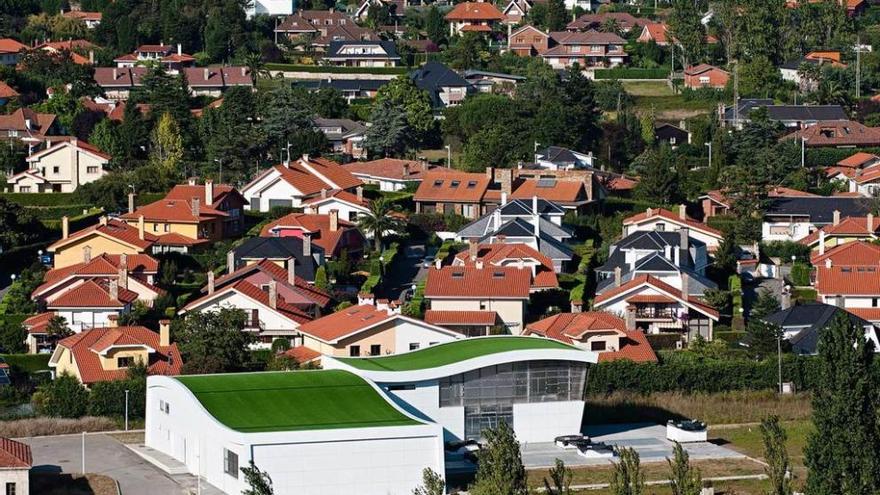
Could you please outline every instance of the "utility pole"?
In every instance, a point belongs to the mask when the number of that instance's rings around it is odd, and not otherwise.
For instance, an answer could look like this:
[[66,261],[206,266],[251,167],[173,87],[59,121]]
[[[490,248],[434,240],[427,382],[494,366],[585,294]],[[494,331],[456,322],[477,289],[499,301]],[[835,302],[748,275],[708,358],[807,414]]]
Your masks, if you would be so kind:
[[855,91],[857,101],[860,97],[860,53],[861,49],[860,36],[857,36],[856,55],[856,86]]
[[734,103],[734,129],[738,128],[739,124],[739,109],[738,102],[739,98],[738,87],[738,61],[734,61]]
[[800,139],[801,141],[801,164],[802,168],[805,168],[805,147],[806,139],[802,135]]
[[86,434],[83,430],[82,434],[81,447],[81,471],[84,475],[86,473],[85,458],[85,442]]
[[129,391],[127,388],[125,391],[125,431],[129,431]]

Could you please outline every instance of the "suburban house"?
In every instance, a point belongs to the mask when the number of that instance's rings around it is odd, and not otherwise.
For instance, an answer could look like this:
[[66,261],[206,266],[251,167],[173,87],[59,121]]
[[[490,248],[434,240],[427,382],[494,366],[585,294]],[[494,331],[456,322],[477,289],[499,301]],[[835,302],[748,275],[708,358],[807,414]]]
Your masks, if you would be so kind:
[[29,472],[33,465],[33,461],[31,448],[28,444],[9,439],[4,437],[0,437],[0,486],[5,487],[6,493],[14,495],[28,495],[30,492],[30,480]]
[[810,247],[815,254],[824,255],[826,251],[839,246],[857,241],[871,242],[880,238],[880,218],[875,219],[873,214],[869,213],[863,217],[848,217],[840,219],[837,223],[826,225],[814,231],[797,242]]
[[782,123],[786,128],[799,129],[817,124],[823,121],[848,121],[849,117],[844,109],[838,105],[776,105],[772,99],[740,99],[736,106],[719,106],[719,119],[724,126],[732,126],[740,130],[745,123],[750,122],[750,114],[753,110],[760,109],[766,110],[766,115],[770,120]]
[[818,82],[815,78],[807,76],[803,73],[802,68],[807,67],[820,68],[826,64],[836,68],[846,68],[846,64],[841,62],[841,53],[838,51],[825,51],[815,52],[808,53],[801,58],[786,62],[779,66],[779,69],[783,80],[793,82],[798,85],[800,89],[807,91],[815,91],[818,87]]
[[0,115],[0,141],[20,141],[28,146],[31,151],[47,141],[47,137],[58,134],[59,125],[55,114],[38,113],[29,108],[20,108],[7,115]]
[[4,81],[0,81],[0,106],[4,105],[21,95]]
[[359,40],[353,41],[346,40],[344,41],[331,41],[323,60],[330,65],[350,67],[395,67],[400,63],[400,57],[394,43],[390,41],[363,41]]
[[[433,108],[441,108],[460,104],[468,94],[474,92],[473,86],[459,74],[437,61],[430,61],[410,73],[410,77],[418,88],[428,92]],[[480,3],[480,5],[492,5]],[[465,5],[466,2],[457,6]]]
[[[626,327],[639,329],[651,334],[664,333],[674,333],[681,334],[684,340],[689,342],[698,335],[708,340],[713,340],[713,326],[719,319],[719,313],[700,298],[689,294],[687,287],[683,290],[672,286],[651,275],[641,275],[596,296],[593,303],[594,309],[625,315]],[[682,277],[682,282],[687,286],[688,278]]]
[[684,228],[688,229],[689,236],[704,243],[710,252],[715,251],[723,239],[723,233],[720,231],[694,219],[690,218],[687,214],[685,205],[680,205],[677,213],[661,208],[649,208],[644,212],[623,219],[623,235],[626,236],[639,231],[671,232]]
[[511,31],[507,38],[508,50],[520,56],[530,57],[539,55],[547,51],[550,45],[550,35],[534,26],[527,24]]
[[158,63],[168,71],[178,71],[187,67],[191,67],[195,65],[195,58],[191,55],[182,52],[182,44],[177,44],[176,49],[174,46],[161,44],[159,45],[142,45],[136,48],[134,52],[130,54],[123,55],[113,60],[118,68],[127,68],[146,65],[153,63]]
[[133,305],[138,298],[138,293],[120,286],[118,279],[96,279],[84,281],[46,302],[46,309],[65,319],[70,330],[77,333],[91,328],[104,327],[110,325],[110,320],[130,312]]
[[[316,197],[309,199],[304,202],[304,209],[305,213],[310,214],[331,215],[335,211],[339,218],[345,221],[356,223],[359,218],[372,215],[369,201],[364,199],[362,187],[358,186],[355,194],[350,193],[342,190],[322,191],[321,196]],[[370,236],[369,231],[366,235]]]
[[835,225],[840,223],[842,217],[864,217],[870,209],[868,198],[852,197],[816,197],[793,197],[771,198],[769,205],[765,211],[762,229],[762,237],[763,241],[782,240],[799,241],[816,230],[828,225]]
[[154,235],[146,232],[141,223],[134,227],[120,220],[101,218],[97,224],[69,235],[69,222],[67,217],[62,217],[62,238],[50,245],[47,249],[54,257],[54,269],[62,268],[81,263],[86,259],[103,254],[114,255],[126,254],[128,256],[151,253],[153,245],[159,238]]
[[873,147],[880,146],[880,127],[868,127],[856,121],[836,120],[834,121],[819,121],[812,125],[782,137],[781,140],[802,140],[805,146],[810,148],[827,147],[840,148]]
[[338,258],[344,250],[351,256],[357,256],[362,252],[366,242],[364,236],[353,222],[339,219],[339,210],[332,210],[327,214],[315,214],[291,213],[271,222],[263,227],[260,233],[260,237],[295,237],[302,238],[304,242],[316,245],[322,248],[327,258],[333,259]]
[[303,201],[320,195],[322,190],[345,190],[350,192],[363,183],[335,161],[322,158],[305,156],[293,162],[287,161],[266,170],[240,190],[247,201],[245,208],[256,211],[267,212],[274,207],[302,207]]
[[790,307],[765,316],[762,320],[777,326],[781,329],[784,338],[789,342],[794,353],[804,355],[817,355],[817,346],[821,333],[840,315],[847,317],[851,324],[857,325],[865,330],[865,339],[874,343],[875,353],[880,351],[876,327],[870,322],[840,307],[822,303],[809,303]]
[[567,148],[556,146],[550,146],[535,152],[535,165],[543,169],[550,170],[570,170],[586,168],[592,168],[594,164],[594,158],[592,152],[586,154],[574,151]]
[[280,16],[285,16],[293,14],[294,10],[294,3],[290,0],[256,0],[248,3],[245,8],[245,12],[248,20],[259,14],[265,15],[273,17]]
[[503,22],[509,25],[515,26],[521,23],[533,6],[532,0],[508,0],[507,4],[501,9],[501,11],[505,18]]
[[718,89],[724,89],[726,86],[730,77],[730,72],[708,64],[698,64],[698,65],[687,67],[684,71],[684,86],[691,89],[709,88]]
[[[634,328],[627,328],[625,319],[610,313],[597,311],[575,313],[560,313],[527,325],[524,335],[537,336],[556,340],[597,353],[599,362],[605,362],[617,360],[630,360],[636,362],[657,362],[658,358],[643,332]],[[630,323],[635,323],[631,318]]]
[[[187,80],[190,93],[194,96],[203,96],[220,97],[225,90],[235,86],[253,87],[253,83],[250,73],[246,67],[235,66],[209,68],[187,67],[181,70]],[[128,100],[132,91],[143,86],[143,77],[149,72],[146,67],[135,66],[118,68],[102,67],[95,68],[94,79],[97,85],[101,87],[107,99],[118,101]]]
[[428,171],[452,171],[444,167],[434,166],[425,161],[388,158],[374,160],[363,162],[354,162],[346,164],[342,167],[365,184],[377,184],[380,191],[399,191],[404,189],[408,186],[420,184]]
[[657,143],[665,143],[674,148],[682,144],[691,144],[691,134],[684,126],[684,121],[680,127],[669,123],[657,123],[654,127],[654,135]]
[[[316,287],[311,283],[314,278],[314,267],[301,262],[301,258],[292,257],[279,263],[271,259],[263,259],[231,270],[227,267],[227,273],[216,279],[213,271],[208,272],[207,285],[201,289],[201,294],[210,294],[216,291],[243,281],[267,291],[269,282],[275,280],[277,295],[285,302],[294,306],[313,317],[319,317],[332,301],[331,296],[323,290]],[[229,267],[236,267],[234,261]]]
[[225,308],[236,308],[245,312],[247,319],[243,331],[252,332],[257,336],[258,342],[254,347],[263,348],[270,348],[273,341],[278,338],[290,339],[295,336],[300,325],[313,319],[314,315],[288,302],[283,296],[279,297],[278,283],[275,279],[268,280],[263,287],[242,279],[219,288],[213,288],[209,281],[206,294],[188,303],[185,307],[178,311],[179,316],[197,312],[213,312]]
[[469,246],[469,250],[458,253],[452,262],[452,266],[474,267],[478,266],[489,267],[513,267],[530,270],[532,279],[530,289],[533,292],[560,287],[559,285],[553,261],[546,256],[527,244],[519,243],[507,243],[479,244],[471,242]]
[[464,70],[462,76],[468,83],[472,85],[476,92],[481,93],[485,93],[504,94],[512,97],[515,93],[517,85],[526,79],[524,76],[478,70]]
[[452,311],[471,311],[494,312],[509,333],[516,335],[522,333],[526,309],[530,293],[532,274],[531,270],[512,267],[485,266],[476,262],[473,267],[455,266],[440,267],[439,259],[434,268],[429,269],[424,291],[429,310]]
[[367,127],[362,124],[349,119],[335,119],[315,118],[313,121],[315,129],[321,131],[330,143],[334,153],[346,154],[354,159],[366,158],[366,151],[363,147],[363,143]]
[[79,10],[70,10],[62,14],[63,17],[82,21],[88,29],[93,29],[99,25],[102,19],[102,12],[90,12]]
[[388,83],[389,79],[372,79],[366,78],[348,79],[344,78],[345,74],[340,74],[341,77],[324,79],[296,81],[291,84],[305,88],[310,91],[314,92],[324,88],[330,88],[339,92],[345,100],[349,103],[357,99],[374,99],[379,89]]
[[68,39],[55,41],[48,40],[37,45],[36,48],[48,53],[60,60],[62,57],[68,58],[76,64],[81,65],[94,65],[94,51],[99,48],[93,43],[84,39]]
[[592,30],[584,32],[572,32],[566,31],[550,33],[550,48],[539,54],[553,69],[564,69],[570,67],[576,63],[582,68],[595,67],[612,67],[620,65],[626,62],[628,55],[624,49],[626,40],[615,34]]
[[617,29],[621,32],[628,33],[634,29],[638,30],[651,22],[647,19],[633,16],[632,14],[625,12],[603,12],[605,13],[588,14],[584,14],[578,17],[567,25],[566,29],[570,31],[577,31],[600,30],[604,26],[610,24],[616,25]]
[[416,2],[411,2],[408,0],[362,0],[354,14],[355,18],[363,21],[367,20],[370,6],[383,7],[388,7],[389,15],[394,18],[403,18],[407,8],[414,4],[419,4]]
[[880,258],[880,247],[863,241],[858,241],[833,248],[821,256],[815,257],[815,289],[818,294],[817,301],[842,308],[868,321],[880,321]]
[[[706,221],[713,216],[730,214],[732,201],[722,190],[711,190],[699,198],[702,202],[703,218]],[[767,193],[768,198],[787,198],[810,197],[816,197],[819,195],[780,186],[771,188]]]
[[9,66],[14,66],[18,64],[22,52],[26,51],[29,47],[11,38],[0,38],[0,65]]
[[408,352],[440,343],[456,340],[462,336],[453,331],[395,313],[389,309],[385,309],[366,304],[362,304],[344,309],[301,325],[297,336],[291,341],[297,346],[303,346],[322,355],[347,357],[378,356]]
[[848,184],[848,190],[852,191],[852,185],[849,181],[854,178],[857,174],[863,174],[867,170],[880,163],[880,156],[871,153],[861,152],[857,152],[852,155],[839,161],[833,166],[825,167],[826,175],[829,179],[842,181]]
[[415,202],[416,213],[454,213],[470,219],[477,219],[489,210],[483,205],[486,195],[492,193],[489,189],[491,177],[483,173],[471,173],[452,171],[435,171],[426,172],[413,198]]
[[647,22],[642,28],[642,30],[636,42],[643,43],[649,43],[653,41],[655,43],[659,46],[669,46],[668,26],[664,23]]
[[380,37],[376,32],[360,26],[350,17],[342,12],[332,9],[328,10],[300,10],[296,14],[288,16],[275,28],[275,42],[279,45],[279,35],[285,37],[295,51],[308,51],[310,46],[310,50],[320,55],[326,53],[332,41],[379,41]]
[[303,279],[313,284],[316,270],[326,262],[323,248],[313,244],[300,237],[252,237],[247,240],[227,253],[227,269],[229,273],[243,267],[258,264],[264,261],[270,261],[279,266],[291,269],[290,260],[294,259],[296,277]]
[[424,321],[430,324],[446,328],[466,337],[476,337],[493,335],[494,332],[502,328],[501,324],[498,319],[497,313],[493,311],[484,311],[426,310],[424,316]]
[[189,249],[215,241],[239,235],[244,231],[243,209],[245,205],[245,199],[234,187],[222,184],[214,185],[212,180],[206,179],[203,185],[197,185],[193,178],[187,185],[175,185],[162,200],[132,209],[120,217],[133,227],[143,221],[145,230],[159,237],[160,241],[177,242]]
[[73,139],[49,144],[46,149],[26,157],[30,169],[11,176],[6,180],[13,192],[24,193],[35,192],[74,192],[80,185],[95,181],[104,176],[111,157],[97,148],[83,141]]
[[445,18],[449,24],[450,28],[450,37],[465,32],[491,32],[493,27],[506,19],[504,14],[490,2],[478,1],[473,2],[466,1],[455,5],[450,12],[446,14]]
[[170,341],[170,320],[161,320],[159,333],[142,326],[116,326],[114,321],[107,327],[90,329],[61,340],[58,344],[49,361],[49,365],[54,371],[55,375],[70,374],[87,386],[103,381],[121,380],[126,378],[130,366],[140,363],[147,367],[147,373],[151,375],[178,375],[182,372],[183,362],[177,344]]

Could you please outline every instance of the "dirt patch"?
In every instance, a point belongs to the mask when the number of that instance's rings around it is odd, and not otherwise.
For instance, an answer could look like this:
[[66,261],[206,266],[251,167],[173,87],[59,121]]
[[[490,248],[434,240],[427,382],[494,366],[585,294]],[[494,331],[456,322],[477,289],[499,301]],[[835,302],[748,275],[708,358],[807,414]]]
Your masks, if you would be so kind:
[[106,435],[115,439],[121,443],[126,444],[145,444],[145,436],[144,432],[123,432],[121,433],[113,433]]
[[32,473],[30,480],[30,492],[43,495],[118,495],[116,481],[107,476],[90,473],[85,475],[77,474],[60,474]]
[[87,417],[75,419],[41,417],[0,422],[0,437],[16,438],[40,436],[70,434],[86,432],[109,431],[117,429],[118,425],[112,419],[101,417]]

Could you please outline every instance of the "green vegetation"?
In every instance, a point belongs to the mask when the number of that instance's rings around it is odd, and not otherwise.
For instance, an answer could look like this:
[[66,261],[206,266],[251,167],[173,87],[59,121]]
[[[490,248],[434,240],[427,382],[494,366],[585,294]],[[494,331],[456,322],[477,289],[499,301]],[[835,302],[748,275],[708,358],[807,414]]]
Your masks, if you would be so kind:
[[341,361],[356,368],[369,371],[407,371],[432,368],[446,365],[478,357],[504,352],[523,350],[557,349],[562,350],[577,350],[572,346],[553,340],[524,337],[499,336],[455,341],[428,347],[412,352],[373,358],[337,358]]
[[352,67],[296,64],[274,63],[266,63],[266,69],[273,71],[298,72],[321,73],[356,74],[395,75],[406,74],[409,69],[405,67]]
[[599,80],[618,79],[622,80],[633,79],[655,79],[659,80],[668,78],[670,72],[669,68],[627,68],[596,69],[594,73],[595,79]]
[[10,367],[14,367],[30,374],[41,371],[45,371],[49,370],[48,362],[51,356],[50,354],[0,354],[0,356]]
[[415,425],[419,423],[400,412],[363,379],[349,372],[338,370],[248,373],[197,376],[181,376],[176,378],[192,392],[209,413],[229,428],[242,432],[299,431],[303,430]]

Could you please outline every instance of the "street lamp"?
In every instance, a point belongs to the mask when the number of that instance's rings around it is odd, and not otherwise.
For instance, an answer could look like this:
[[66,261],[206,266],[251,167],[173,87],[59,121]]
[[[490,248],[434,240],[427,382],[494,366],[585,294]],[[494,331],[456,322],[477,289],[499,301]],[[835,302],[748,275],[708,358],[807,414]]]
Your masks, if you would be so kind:
[[807,141],[805,137],[801,137],[801,164],[802,168],[805,168],[805,145],[806,141]]
[[221,183],[222,185],[223,179],[223,164],[222,159],[214,159],[215,162],[219,163],[219,183]]
[[446,145],[444,146],[447,151],[447,161],[446,166],[451,168],[451,145]]
[[129,431],[129,389],[125,389],[125,431]]
[[704,143],[708,148],[708,164],[709,168],[711,168],[712,162],[711,164],[712,158],[712,141]]

